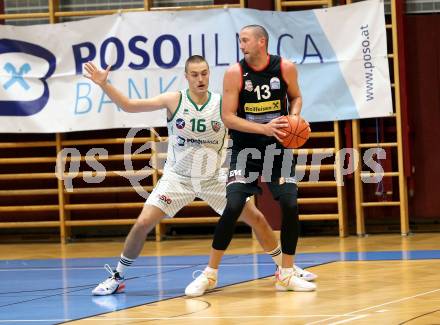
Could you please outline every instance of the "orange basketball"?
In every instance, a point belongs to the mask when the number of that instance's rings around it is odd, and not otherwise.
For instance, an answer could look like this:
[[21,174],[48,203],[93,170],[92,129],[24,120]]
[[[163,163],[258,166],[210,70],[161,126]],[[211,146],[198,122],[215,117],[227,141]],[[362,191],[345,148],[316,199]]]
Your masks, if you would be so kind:
[[300,116],[285,116],[284,118],[288,120],[289,126],[281,129],[286,135],[281,139],[282,145],[286,148],[298,148],[304,145],[308,139],[310,135],[310,126],[308,122]]

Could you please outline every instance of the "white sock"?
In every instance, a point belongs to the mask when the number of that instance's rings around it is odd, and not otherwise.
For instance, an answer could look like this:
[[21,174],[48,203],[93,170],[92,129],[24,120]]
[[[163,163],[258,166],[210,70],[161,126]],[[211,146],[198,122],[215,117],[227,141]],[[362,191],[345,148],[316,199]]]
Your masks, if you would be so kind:
[[122,253],[121,256],[117,266],[116,269],[116,270],[122,278],[123,277],[126,270],[132,265],[135,260],[136,259],[132,259],[125,257]]
[[267,252],[266,253],[270,255],[272,258],[274,262],[277,266],[281,267],[282,263],[282,253],[280,244],[278,244],[278,245],[274,250]]
[[214,276],[217,277],[218,271],[218,269],[210,268],[212,267],[207,266],[204,271],[207,273],[209,273],[209,274]]
[[292,268],[280,268],[280,273],[281,277],[292,275],[294,273],[294,269]]

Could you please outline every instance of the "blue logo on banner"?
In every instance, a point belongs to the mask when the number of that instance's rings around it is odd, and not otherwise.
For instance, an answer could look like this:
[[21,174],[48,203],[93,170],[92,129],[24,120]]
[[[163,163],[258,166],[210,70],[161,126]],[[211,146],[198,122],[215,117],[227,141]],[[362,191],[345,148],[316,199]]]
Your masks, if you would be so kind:
[[10,78],[4,85],[4,89],[8,90],[10,87],[16,83],[18,83],[24,90],[28,90],[30,87],[23,77],[23,75],[27,74],[31,69],[30,65],[27,63],[24,64],[20,67],[18,73],[16,68],[12,63],[8,62],[7,62],[4,67],[5,71],[10,74]]
[[[20,53],[29,54],[43,59],[48,62],[49,68],[46,74],[39,79],[42,83],[44,87],[43,93],[38,99],[27,101],[0,101],[0,116],[28,116],[36,114],[44,108],[48,101],[49,97],[49,90],[47,80],[54,73],[56,66],[56,57],[48,50],[38,45],[22,41],[7,39],[0,39],[0,54],[13,53]],[[17,85],[27,91],[31,88],[24,76],[32,69],[30,63],[25,63],[20,66],[15,65],[11,62],[7,62],[2,69],[8,74],[9,78],[3,85],[3,88],[7,91],[12,91],[11,87]]]

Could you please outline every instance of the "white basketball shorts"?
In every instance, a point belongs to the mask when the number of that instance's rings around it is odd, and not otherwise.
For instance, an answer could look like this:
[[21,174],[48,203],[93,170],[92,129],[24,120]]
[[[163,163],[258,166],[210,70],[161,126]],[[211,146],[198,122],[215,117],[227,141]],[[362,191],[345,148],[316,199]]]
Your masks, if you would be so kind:
[[168,217],[172,217],[181,209],[193,201],[196,197],[205,201],[221,216],[226,205],[226,190],[225,177],[221,176],[205,179],[192,178],[183,176],[167,171],[163,175],[160,179],[145,203],[146,204],[153,205],[165,212]]

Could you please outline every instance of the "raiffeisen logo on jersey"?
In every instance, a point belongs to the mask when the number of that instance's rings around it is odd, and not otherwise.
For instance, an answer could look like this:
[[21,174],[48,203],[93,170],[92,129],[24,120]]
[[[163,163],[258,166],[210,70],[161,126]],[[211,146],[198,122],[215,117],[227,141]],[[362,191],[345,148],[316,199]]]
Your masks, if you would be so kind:
[[0,39],[0,116],[28,116],[33,115],[41,111],[46,105],[49,99],[50,93],[47,81],[55,71],[56,65],[56,57],[48,50],[36,44],[12,39]]

